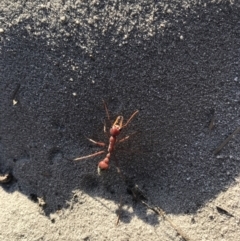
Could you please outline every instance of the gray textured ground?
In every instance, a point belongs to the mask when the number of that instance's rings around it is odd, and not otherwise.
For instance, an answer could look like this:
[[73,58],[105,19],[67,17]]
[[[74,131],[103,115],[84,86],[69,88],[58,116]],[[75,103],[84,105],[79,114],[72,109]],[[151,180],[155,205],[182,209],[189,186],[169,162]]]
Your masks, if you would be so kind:
[[[123,132],[122,136],[138,131],[136,135],[116,148],[116,158],[123,173],[140,187],[151,202],[165,210],[168,216],[193,240],[217,240],[237,241],[240,234],[240,138],[237,134],[222,150],[217,156],[212,153],[240,124],[240,7],[237,1],[213,1],[209,3],[202,1],[135,1],[29,1],[18,0],[14,1],[2,0],[0,4],[0,119],[0,173],[12,172],[14,180],[0,189],[0,240],[181,240],[170,224],[139,203],[135,203],[127,192],[125,184],[117,173],[113,159],[109,171],[102,176],[97,176],[96,167],[102,156],[75,163],[69,159],[97,152],[99,148],[91,145],[84,136],[108,142],[102,130],[105,116],[102,99],[107,102],[112,119],[121,114],[128,118],[136,108],[140,113]],[[121,199],[124,206],[119,227],[115,226],[117,218],[116,212]],[[216,210],[217,205],[229,210],[233,217]],[[209,125],[214,116],[215,126],[210,132]]]

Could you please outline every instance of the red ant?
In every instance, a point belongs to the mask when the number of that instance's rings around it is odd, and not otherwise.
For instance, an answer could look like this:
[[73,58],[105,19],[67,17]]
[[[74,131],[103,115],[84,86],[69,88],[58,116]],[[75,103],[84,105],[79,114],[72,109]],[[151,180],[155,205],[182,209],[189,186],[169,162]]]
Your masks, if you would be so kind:
[[[116,143],[116,141],[118,143],[122,142],[126,140],[131,136],[129,135],[123,138],[118,141],[117,140],[117,137],[120,133],[122,129],[126,127],[138,112],[138,111],[139,110],[135,111],[127,121],[124,125],[123,122],[123,116],[118,116],[110,129],[110,135],[108,148],[108,152],[104,159],[99,162],[98,167],[98,173],[101,174],[99,173],[103,170],[107,170],[109,167],[110,157],[113,151],[114,151],[114,147]],[[73,161],[77,161],[92,157],[97,156],[105,152],[106,151],[101,151],[85,156],[73,159],[75,160]],[[98,142],[88,138],[87,139],[95,144],[96,144],[103,147],[107,145],[103,142]],[[104,101],[104,105],[109,122],[110,120],[109,113],[106,105]],[[106,126],[104,123],[104,131],[106,134]]]

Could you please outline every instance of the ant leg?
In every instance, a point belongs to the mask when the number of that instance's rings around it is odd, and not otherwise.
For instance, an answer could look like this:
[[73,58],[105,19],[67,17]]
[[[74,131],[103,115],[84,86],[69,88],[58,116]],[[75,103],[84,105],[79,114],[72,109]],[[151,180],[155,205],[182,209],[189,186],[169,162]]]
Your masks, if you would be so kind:
[[[103,99],[104,106],[106,113],[107,118],[110,125],[111,127],[111,124],[109,112],[106,104],[104,100]],[[107,127],[105,119],[104,121],[104,129],[103,129],[105,134],[108,139],[109,137],[109,133],[107,131]]]
[[137,111],[139,110],[135,111],[127,121],[123,126],[122,128],[126,127],[134,117],[139,111]]
[[101,151],[85,156],[73,159],[73,161],[77,161],[89,158],[103,154],[105,151]]
[[127,140],[132,136],[136,134],[137,134],[137,132],[133,132],[133,133],[117,141],[117,143],[119,143],[123,142]]
[[110,123],[110,117],[108,109],[106,104],[104,100],[103,99],[104,106],[106,113],[107,117]]
[[104,119],[104,128],[103,129],[104,133],[109,140],[109,133],[107,131],[106,121]]
[[102,147],[106,146],[106,144],[102,142],[97,142],[92,139],[86,137],[89,141],[97,145]]

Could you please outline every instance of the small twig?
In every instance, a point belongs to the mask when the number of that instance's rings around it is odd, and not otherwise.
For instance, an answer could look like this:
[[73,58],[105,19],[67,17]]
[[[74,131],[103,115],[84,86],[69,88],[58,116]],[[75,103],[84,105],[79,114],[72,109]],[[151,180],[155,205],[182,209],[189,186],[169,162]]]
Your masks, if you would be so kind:
[[230,217],[234,217],[234,215],[230,213],[230,211],[225,208],[224,208],[220,206],[216,206],[217,211],[222,214],[224,214]]
[[121,217],[123,204],[122,200],[122,196],[120,199],[120,202],[118,210],[117,209],[118,215],[116,225],[117,227],[119,223]]
[[189,241],[191,240],[179,227],[175,224],[174,223],[165,213],[161,208],[157,207],[153,207],[149,205],[149,204],[144,201],[141,201],[142,205],[143,204],[153,211],[157,214],[161,216],[166,220],[167,220],[172,227],[185,241]]
[[214,155],[218,154],[227,143],[240,131],[240,127],[238,127],[232,134],[225,139],[219,147],[218,146],[214,152]]

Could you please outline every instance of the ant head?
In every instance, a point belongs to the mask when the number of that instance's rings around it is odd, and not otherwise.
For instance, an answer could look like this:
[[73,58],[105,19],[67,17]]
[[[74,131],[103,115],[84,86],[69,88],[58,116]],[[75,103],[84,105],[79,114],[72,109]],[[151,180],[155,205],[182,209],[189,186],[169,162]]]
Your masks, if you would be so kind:
[[115,136],[119,135],[122,129],[122,128],[119,127],[121,126],[115,125],[114,124],[110,130],[110,134],[111,136]]
[[110,135],[115,136],[119,135],[123,127],[123,116],[118,116],[115,121],[110,130]]

